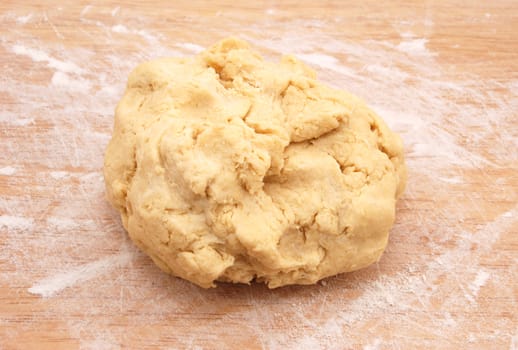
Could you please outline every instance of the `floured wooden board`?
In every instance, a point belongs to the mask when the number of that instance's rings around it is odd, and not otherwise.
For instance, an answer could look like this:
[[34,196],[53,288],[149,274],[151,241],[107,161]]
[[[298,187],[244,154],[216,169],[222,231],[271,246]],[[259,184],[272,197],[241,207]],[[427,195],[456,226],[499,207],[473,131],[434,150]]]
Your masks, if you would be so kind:
[[[5,0],[0,5],[0,256],[0,348],[105,349],[128,348],[235,348],[266,349],[367,348],[485,348],[516,349],[518,345],[517,293],[518,207],[518,5],[512,1],[485,2],[481,5],[451,1],[419,3],[411,1],[389,5],[373,1],[352,6],[340,3],[259,6],[250,0],[231,10],[212,2],[177,1],[172,5],[124,5],[108,1],[68,5],[53,0],[34,7]],[[249,41],[271,59],[278,60],[281,53],[293,53],[316,69],[322,81],[362,96],[404,139],[409,173],[409,185],[398,206],[398,217],[386,252],[380,262],[362,271],[330,278],[315,286],[295,286],[270,291],[260,283],[248,286],[222,284],[208,291],[162,273],[129,241],[114,210],[105,201],[102,174],[103,153],[111,133],[114,109],[122,94],[129,71],[141,61],[162,56],[188,56],[230,34]]]

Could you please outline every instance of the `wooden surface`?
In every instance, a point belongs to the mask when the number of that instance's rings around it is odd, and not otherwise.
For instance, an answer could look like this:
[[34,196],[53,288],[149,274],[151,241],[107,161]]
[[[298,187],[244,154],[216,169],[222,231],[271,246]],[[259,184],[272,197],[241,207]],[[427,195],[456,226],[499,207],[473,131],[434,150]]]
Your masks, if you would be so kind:
[[[395,1],[388,5],[380,1],[337,2],[202,2],[198,1],[152,2],[79,1],[75,2],[48,1],[36,6],[5,0],[0,3],[0,335],[0,349],[234,348],[265,349],[386,349],[483,349],[514,349],[518,347],[517,285],[518,215],[518,5],[516,1]],[[409,170],[409,185],[398,206],[397,222],[392,231],[388,249],[378,264],[362,271],[330,278],[317,286],[295,286],[270,291],[262,285],[238,286],[221,284],[217,289],[204,290],[160,272],[128,239],[114,210],[106,203],[101,173],[104,151],[112,129],[114,107],[122,94],[128,73],[139,62],[153,57],[190,55],[228,35],[243,37],[270,59],[278,60],[281,53],[294,53],[314,67],[322,80],[361,96],[404,138]]]

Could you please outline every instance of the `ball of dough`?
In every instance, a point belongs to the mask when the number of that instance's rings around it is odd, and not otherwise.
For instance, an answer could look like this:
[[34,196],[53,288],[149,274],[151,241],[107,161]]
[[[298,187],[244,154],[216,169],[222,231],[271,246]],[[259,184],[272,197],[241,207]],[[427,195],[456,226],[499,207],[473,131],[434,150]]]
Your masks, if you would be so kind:
[[389,231],[394,221],[396,199],[404,187],[406,175],[401,140],[360,99],[346,92],[330,88],[316,80],[316,73],[292,56],[286,56],[277,64],[267,62],[245,42],[231,38],[220,42],[193,58],[165,58],[141,64],[130,75],[126,91],[116,110],[114,131],[105,156],[104,173],[108,199],[121,214],[122,222],[130,237],[162,270],[206,288],[215,286],[215,281],[249,283],[253,280],[265,282],[271,288],[292,284],[312,284],[325,277],[362,268],[378,260],[387,243]]

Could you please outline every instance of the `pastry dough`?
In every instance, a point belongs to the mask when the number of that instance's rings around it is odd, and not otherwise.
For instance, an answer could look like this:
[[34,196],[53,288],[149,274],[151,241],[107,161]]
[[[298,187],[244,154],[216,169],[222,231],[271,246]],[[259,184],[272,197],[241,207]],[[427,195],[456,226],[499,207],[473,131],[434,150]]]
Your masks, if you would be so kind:
[[215,286],[215,281],[249,283],[253,280],[264,281],[271,288],[292,284],[312,284],[325,277],[362,268],[378,260],[387,243],[389,231],[394,221],[396,199],[404,188],[406,176],[401,139],[358,98],[346,92],[330,88],[316,80],[315,72],[292,56],[284,56],[279,64],[267,62],[245,42],[231,38],[220,42],[193,58],[165,58],[141,64],[130,75],[126,91],[116,110],[114,132],[106,152],[104,172],[108,199],[121,214],[123,224],[132,240],[163,270],[206,288]]

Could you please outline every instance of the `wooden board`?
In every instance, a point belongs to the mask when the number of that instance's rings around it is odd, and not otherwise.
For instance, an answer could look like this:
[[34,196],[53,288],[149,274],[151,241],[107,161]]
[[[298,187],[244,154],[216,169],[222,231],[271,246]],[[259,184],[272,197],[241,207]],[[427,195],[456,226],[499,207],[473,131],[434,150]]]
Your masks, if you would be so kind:
[[[0,255],[0,349],[234,348],[263,349],[364,348],[516,349],[518,345],[517,299],[518,201],[518,4],[514,1],[447,1],[343,2],[221,2],[217,1],[127,2],[104,1],[78,2],[47,1],[37,6],[2,0],[0,7]],[[222,285],[208,291],[162,273],[130,243],[114,210],[105,201],[102,174],[103,153],[111,133],[114,108],[122,94],[128,73],[137,63],[157,56],[188,56],[230,34],[248,40],[270,59],[278,60],[282,53],[293,53],[315,68],[322,80],[363,97],[404,139],[409,170],[409,185],[399,204],[396,223],[386,252],[379,263],[364,270],[331,278],[314,286],[298,286],[269,290],[262,285]]]

